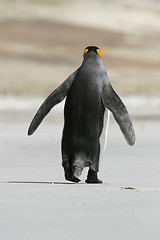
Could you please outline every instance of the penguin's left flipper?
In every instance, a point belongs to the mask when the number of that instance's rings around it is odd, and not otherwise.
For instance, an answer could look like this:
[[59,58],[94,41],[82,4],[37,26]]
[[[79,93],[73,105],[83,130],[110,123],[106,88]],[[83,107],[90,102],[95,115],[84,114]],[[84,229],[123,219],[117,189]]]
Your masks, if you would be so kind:
[[135,142],[135,134],[133,126],[129,115],[127,109],[121,100],[112,87],[110,83],[106,83],[103,88],[102,95],[102,100],[105,107],[109,109],[112,113],[120,128],[126,140],[129,145],[133,145]]
[[73,81],[74,81],[77,71],[77,70],[71,74],[63,83],[48,96],[42,104],[35,115],[29,127],[28,131],[28,135],[32,135],[38,127],[44,118],[56,104],[60,103],[67,95],[68,91],[69,90],[71,86]]

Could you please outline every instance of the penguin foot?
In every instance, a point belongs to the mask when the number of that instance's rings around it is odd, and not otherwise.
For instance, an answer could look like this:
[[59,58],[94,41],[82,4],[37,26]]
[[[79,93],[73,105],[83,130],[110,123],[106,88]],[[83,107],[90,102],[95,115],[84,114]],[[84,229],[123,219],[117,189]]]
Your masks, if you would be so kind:
[[98,173],[93,170],[89,169],[87,178],[85,182],[89,184],[97,184],[104,183],[102,181],[98,179],[97,174]]
[[69,159],[65,159],[64,161],[63,159],[62,166],[64,167],[65,177],[66,180],[71,181],[77,183],[80,181],[81,181],[76,175],[75,177],[71,168]]
[[74,173],[70,170],[65,170],[65,179],[69,181],[71,181],[77,183],[81,181],[81,180],[72,174]]
[[101,180],[97,179],[96,181],[94,180],[90,180],[86,179],[85,182],[88,184],[102,184],[104,182]]
[[65,174],[65,178],[68,182],[69,181],[77,183],[81,181],[81,180],[77,178],[72,175],[72,177],[66,177],[66,176]]

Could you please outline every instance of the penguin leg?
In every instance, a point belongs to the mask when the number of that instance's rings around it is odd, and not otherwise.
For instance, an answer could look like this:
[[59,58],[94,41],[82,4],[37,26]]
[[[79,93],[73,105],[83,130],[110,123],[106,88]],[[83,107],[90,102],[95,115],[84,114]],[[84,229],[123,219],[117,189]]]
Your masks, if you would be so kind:
[[63,134],[62,143],[62,165],[64,169],[65,177],[66,180],[78,183],[81,180],[79,179],[78,178],[74,176],[72,168],[72,161],[70,156],[68,142],[65,134]]
[[76,178],[73,173],[71,165],[71,161],[67,156],[63,156],[62,165],[64,169],[65,177],[65,179],[69,181],[76,182],[78,183],[80,180],[81,179]]
[[86,181],[84,182],[89,183],[102,183],[102,181],[98,179],[97,173],[99,170],[99,162],[100,148],[100,144],[98,144],[95,154],[93,154],[93,156],[91,164],[89,168],[89,169]]
[[98,183],[102,183],[102,181],[98,179],[97,172],[91,169],[89,169],[86,181],[85,182],[89,184]]

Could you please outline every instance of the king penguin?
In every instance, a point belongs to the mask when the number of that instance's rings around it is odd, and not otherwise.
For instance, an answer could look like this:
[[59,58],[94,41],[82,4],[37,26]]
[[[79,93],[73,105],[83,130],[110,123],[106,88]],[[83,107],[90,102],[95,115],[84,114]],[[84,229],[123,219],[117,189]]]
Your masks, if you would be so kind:
[[113,89],[101,60],[102,54],[100,49],[95,46],[90,46],[85,49],[83,55],[83,61],[80,67],[74,72],[56,89],[47,97],[38,110],[31,123],[28,131],[28,135],[32,135],[44,118],[54,106],[62,101],[66,97],[64,112],[64,125],[61,145],[62,155],[62,167],[63,165],[66,180],[74,182],[80,182],[79,178],[82,172],[85,167],[89,167],[86,183],[103,183],[98,178],[100,152],[102,151],[100,144],[100,139],[104,125],[105,125],[104,116],[109,115],[109,111],[112,113],[122,132],[128,144],[132,146],[135,142],[135,132],[128,112],[123,102]]

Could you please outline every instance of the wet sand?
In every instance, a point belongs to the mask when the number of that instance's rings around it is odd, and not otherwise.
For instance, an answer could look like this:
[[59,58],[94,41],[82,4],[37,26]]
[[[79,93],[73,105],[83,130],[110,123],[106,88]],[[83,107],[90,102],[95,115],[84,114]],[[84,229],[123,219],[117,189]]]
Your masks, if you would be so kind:
[[159,203],[160,197],[160,163],[159,159],[160,153],[160,138],[157,133],[159,128],[159,122],[134,122],[137,138],[135,146],[131,147],[127,145],[115,122],[111,122],[109,129],[108,142],[107,150],[100,164],[99,178],[103,180],[103,184],[99,185],[88,185],[84,183],[86,176],[86,170],[82,176],[82,182],[78,184],[73,184],[64,180],[63,171],[61,164],[60,143],[61,137],[62,125],[53,124],[44,122],[32,137],[28,137],[26,133],[28,126],[28,122],[14,123],[0,123],[0,150],[1,154],[0,163],[0,236],[2,240],[17,239],[15,240],[42,239],[87,239],[139,239],[151,240],[151,238],[158,239],[159,235],[160,207]]

